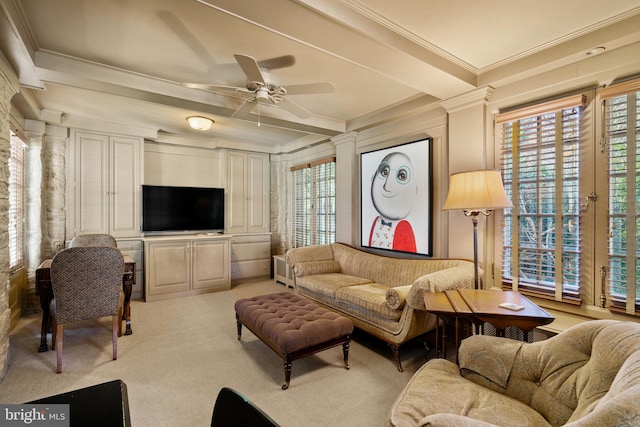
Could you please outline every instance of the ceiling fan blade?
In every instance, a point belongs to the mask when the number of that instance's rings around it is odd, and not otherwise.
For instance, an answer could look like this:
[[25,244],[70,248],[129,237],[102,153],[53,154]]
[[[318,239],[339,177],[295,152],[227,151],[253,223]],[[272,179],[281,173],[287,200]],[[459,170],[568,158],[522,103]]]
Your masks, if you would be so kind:
[[246,88],[242,88],[233,86],[206,84],[195,83],[183,82],[182,85],[189,88],[207,90],[215,91],[217,90],[239,92],[247,92]]
[[266,83],[258,64],[255,59],[249,56],[240,54],[233,54],[236,60],[240,66],[250,82],[259,82],[264,84]]
[[242,117],[249,113],[257,104],[257,102],[255,102],[255,98],[252,98],[248,99],[233,113],[231,117],[234,118],[238,117]]
[[301,118],[308,118],[312,115],[309,111],[298,105],[290,101],[289,102],[286,98],[276,104],[279,106],[297,116]]
[[288,95],[313,94],[331,93],[335,92],[335,87],[333,83],[329,82],[321,82],[323,83],[318,83],[302,84],[286,86],[285,88]]
[[266,68],[270,70],[287,67],[291,66],[295,64],[295,58],[292,54],[283,56],[272,58],[260,61],[258,61],[258,66]]

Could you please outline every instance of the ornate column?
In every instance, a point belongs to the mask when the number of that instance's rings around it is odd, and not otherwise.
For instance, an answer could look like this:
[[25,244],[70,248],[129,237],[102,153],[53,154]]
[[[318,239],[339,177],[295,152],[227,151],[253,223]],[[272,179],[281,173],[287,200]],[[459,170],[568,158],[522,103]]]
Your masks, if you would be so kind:
[[42,257],[46,259],[52,257],[58,251],[63,248],[66,236],[65,191],[66,180],[65,171],[65,156],[68,128],[46,125],[42,155],[43,177],[43,204],[46,208],[43,220]]
[[[489,114],[487,110],[488,100],[494,89],[487,86],[441,102],[442,107],[447,111],[449,119],[448,160],[448,174],[442,176],[447,182],[447,191],[449,174],[465,171],[484,169],[492,166],[492,142],[489,143],[492,132],[487,126]],[[474,259],[473,228],[471,220],[465,216],[462,211],[451,211],[448,216],[448,257]],[[478,255],[481,267],[485,269],[484,260],[486,233],[485,219],[483,217],[479,223],[478,236],[479,240]]]
[[271,245],[273,255],[283,255],[289,247],[290,239],[289,231],[290,211],[289,201],[290,177],[288,162],[280,155],[272,155],[270,159],[270,185],[271,189],[270,208],[272,239]]
[[28,284],[24,294],[23,309],[25,313],[31,313],[40,310],[39,300],[35,293],[35,271],[42,260],[41,254],[42,250],[42,188],[43,184],[42,163],[42,143],[45,130],[45,123],[40,121],[25,120],[25,132],[28,142],[25,152],[25,217],[26,222],[25,233],[25,264],[27,268],[27,276]]
[[356,246],[358,239],[359,226],[360,220],[356,214],[358,210],[356,203],[359,203],[358,198],[353,195],[358,194],[357,190],[358,180],[357,174],[358,168],[356,150],[356,144],[357,132],[350,132],[330,138],[336,147],[336,241]]

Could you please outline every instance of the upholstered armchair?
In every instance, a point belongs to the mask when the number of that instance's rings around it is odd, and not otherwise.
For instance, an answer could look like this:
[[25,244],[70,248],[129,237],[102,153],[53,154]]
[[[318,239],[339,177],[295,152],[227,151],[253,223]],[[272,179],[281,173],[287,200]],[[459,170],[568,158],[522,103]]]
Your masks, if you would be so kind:
[[469,426],[569,426],[574,427],[613,426],[640,426],[640,323],[607,320],[586,321],[547,340],[533,343],[525,343],[503,338],[477,335],[464,340],[459,350],[459,366],[444,359],[432,359],[416,372],[393,406],[390,415],[390,424],[397,427],[414,426],[444,426],[448,427]]
[[73,238],[69,245],[70,248],[76,247],[99,246],[117,247],[116,239],[112,236],[107,234],[86,234],[84,235],[80,235]]
[[108,316],[112,316],[112,334],[113,360],[117,359],[117,338],[123,334],[121,324],[124,295],[121,290],[122,278],[124,270],[124,258],[118,249],[104,246],[97,247],[81,247],[69,248],[59,252],[52,260],[51,269],[51,283],[54,297],[50,304],[50,310],[53,322],[52,341],[52,349],[56,349],[57,355],[57,373],[62,371],[62,357],[64,325],[68,323]]

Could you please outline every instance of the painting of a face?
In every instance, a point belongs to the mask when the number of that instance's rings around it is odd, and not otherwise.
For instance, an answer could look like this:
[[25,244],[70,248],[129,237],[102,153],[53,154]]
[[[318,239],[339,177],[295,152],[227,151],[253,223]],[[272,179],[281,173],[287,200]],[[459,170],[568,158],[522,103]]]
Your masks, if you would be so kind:
[[419,140],[364,152],[360,154],[361,246],[366,247],[401,252],[422,254],[432,256],[432,206],[431,201],[432,149],[433,139],[426,137]]
[[384,157],[380,163],[372,179],[371,192],[371,196],[375,209],[384,217],[388,219],[397,220],[407,217],[415,202],[417,191],[417,182],[413,178],[413,170],[411,161],[405,153],[393,152]]

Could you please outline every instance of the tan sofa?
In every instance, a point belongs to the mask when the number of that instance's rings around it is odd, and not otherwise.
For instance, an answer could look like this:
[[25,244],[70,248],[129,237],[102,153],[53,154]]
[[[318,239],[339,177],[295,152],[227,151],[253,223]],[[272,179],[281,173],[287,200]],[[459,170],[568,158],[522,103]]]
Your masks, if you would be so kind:
[[552,426],[593,427],[640,426],[640,323],[606,320],[595,320],[585,322],[547,340],[529,344],[502,338],[475,335],[463,341],[459,353],[459,366],[444,359],[431,359],[414,375],[391,409],[390,424],[396,427],[421,426],[463,427],[470,426],[486,427],[491,426]]
[[424,311],[423,291],[437,292],[460,287],[473,287],[474,271],[472,261],[455,259],[404,259],[373,254],[344,244],[337,243],[292,249],[286,253],[285,258],[294,271],[294,285],[296,293],[305,296],[330,309],[351,318],[355,326],[387,342],[393,351],[398,370],[403,371],[398,351],[400,345],[435,328],[437,322],[436,317]]

